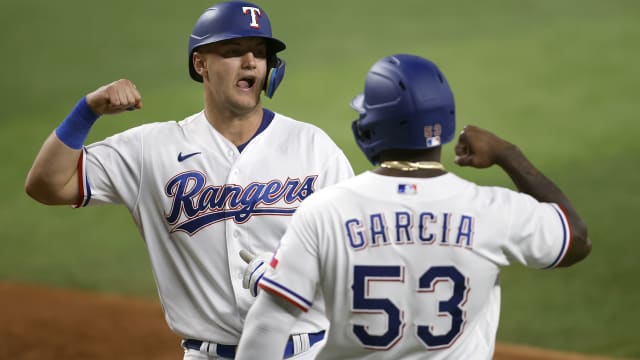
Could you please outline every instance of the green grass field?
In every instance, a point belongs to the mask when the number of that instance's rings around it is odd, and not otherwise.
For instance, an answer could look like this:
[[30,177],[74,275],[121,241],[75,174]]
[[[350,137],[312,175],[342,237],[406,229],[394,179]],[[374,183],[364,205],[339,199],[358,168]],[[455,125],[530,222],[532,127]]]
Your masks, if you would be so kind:
[[[565,190],[587,223],[594,246],[591,257],[573,268],[540,272],[516,266],[503,270],[503,305],[498,340],[561,350],[640,359],[640,289],[638,285],[640,244],[634,237],[638,230],[640,169],[636,136],[640,135],[637,97],[640,92],[640,3],[632,0],[449,1],[405,0],[398,1],[330,0],[319,2],[261,0],[274,26],[274,35],[287,43],[288,49],[280,55],[287,61],[287,77],[273,100],[264,100],[268,108],[316,124],[327,131],[345,151],[358,172],[371,168],[353,141],[349,125],[356,115],[347,104],[361,90],[368,67],[383,56],[398,53],[414,53],[434,60],[447,76],[455,94],[459,128],[468,123],[486,127],[519,145],[536,165]],[[102,84],[121,78],[133,79],[144,96],[144,110],[100,119],[88,138],[91,142],[138,124],[182,118],[201,109],[201,87],[189,79],[187,71],[187,39],[196,18],[212,1],[127,1],[91,2],[72,0],[58,2],[5,0],[0,15],[2,60],[0,90],[0,152],[4,157],[0,186],[8,191],[0,206],[3,233],[0,245],[0,279],[149,297],[157,296],[144,245],[124,207],[102,207],[79,210],[47,207],[30,200],[23,191],[24,178],[43,140],[64,117],[78,99]],[[457,168],[453,163],[452,146],[446,146],[444,162],[450,170],[483,184],[512,186],[506,176],[497,169],[482,171]]]

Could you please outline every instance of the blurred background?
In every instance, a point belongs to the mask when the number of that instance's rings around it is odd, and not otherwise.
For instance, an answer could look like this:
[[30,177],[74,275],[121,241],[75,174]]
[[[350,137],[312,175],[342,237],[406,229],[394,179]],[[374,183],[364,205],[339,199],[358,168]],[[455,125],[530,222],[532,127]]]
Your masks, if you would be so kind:
[[[372,168],[354,143],[349,124],[358,115],[348,106],[352,97],[362,91],[366,72],[380,57],[398,53],[416,54],[436,62],[447,77],[456,97],[458,129],[467,123],[485,127],[519,145],[531,160],[565,191],[587,223],[594,246],[591,257],[571,268],[539,272],[514,265],[502,271],[503,300],[498,340],[566,351],[640,359],[640,289],[638,285],[640,244],[637,240],[640,197],[637,186],[640,182],[638,102],[640,91],[640,2],[632,0],[444,1],[408,0],[393,1],[362,0],[309,2],[288,0],[254,1],[265,8],[272,22],[274,36],[288,44],[280,56],[287,61],[286,77],[273,100],[264,99],[267,108],[320,126],[340,145],[358,173]],[[0,153],[3,157],[0,184],[7,196],[0,202],[0,280],[151,298],[157,297],[144,244],[124,207],[68,208],[45,207],[29,199],[23,191],[24,178],[44,139],[51,133],[80,97],[104,84],[124,77],[133,80],[143,95],[144,110],[100,119],[91,132],[88,143],[133,126],[154,121],[179,120],[202,109],[201,87],[187,76],[187,39],[198,16],[215,1],[118,0],[100,1],[67,0],[63,2],[3,0],[0,22],[1,75],[0,90]],[[453,162],[453,145],[445,146],[444,165],[453,172],[481,184],[514,187],[500,169],[477,170],[457,168]]]

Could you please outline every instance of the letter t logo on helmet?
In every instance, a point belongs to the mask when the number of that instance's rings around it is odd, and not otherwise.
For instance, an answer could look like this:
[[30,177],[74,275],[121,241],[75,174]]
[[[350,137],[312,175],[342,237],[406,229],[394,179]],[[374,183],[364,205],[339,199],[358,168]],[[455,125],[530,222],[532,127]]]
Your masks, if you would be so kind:
[[260,9],[255,7],[242,7],[243,14],[246,14],[250,13],[251,15],[251,20],[250,27],[258,29],[261,27],[257,21],[257,17],[261,16],[262,14]]

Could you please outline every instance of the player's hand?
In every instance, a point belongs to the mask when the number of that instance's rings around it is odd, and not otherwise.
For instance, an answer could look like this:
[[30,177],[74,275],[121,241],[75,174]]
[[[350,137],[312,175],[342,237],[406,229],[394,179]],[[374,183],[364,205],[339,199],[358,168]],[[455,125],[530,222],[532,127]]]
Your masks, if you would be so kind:
[[256,297],[259,291],[258,283],[263,276],[267,268],[267,265],[273,255],[274,254],[268,253],[261,254],[257,256],[244,249],[239,252],[240,256],[248,265],[245,269],[243,276],[243,288],[248,289],[252,296]]
[[114,114],[129,110],[142,109],[142,98],[135,85],[129,80],[125,79],[121,79],[106,85],[105,85],[90,93],[86,97],[87,103],[93,112],[99,115],[108,114]]
[[458,137],[458,142],[455,147],[455,163],[461,166],[469,166],[477,168],[487,168],[500,161],[500,158],[512,149],[516,149],[515,145],[510,143],[488,131],[472,125],[466,125]]

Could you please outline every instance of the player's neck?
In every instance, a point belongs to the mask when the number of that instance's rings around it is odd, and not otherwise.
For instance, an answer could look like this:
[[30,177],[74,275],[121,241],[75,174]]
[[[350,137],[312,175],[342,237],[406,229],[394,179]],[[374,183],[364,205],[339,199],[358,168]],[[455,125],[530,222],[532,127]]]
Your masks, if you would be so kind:
[[217,111],[211,108],[205,108],[205,115],[209,123],[222,135],[236,146],[243,144],[250,140],[252,136],[256,133],[261,123],[263,115],[263,111],[262,106],[257,106],[251,111],[246,113],[240,114],[227,111]]
[[438,166],[434,166],[433,168],[416,168],[384,167],[380,167],[373,170],[373,172],[380,175],[396,177],[428,178],[435,177],[443,175],[447,173],[446,168]]
[[387,176],[425,178],[439,176],[448,173],[440,161],[441,147],[434,148],[421,150],[396,149],[392,150],[387,150],[381,153],[379,159],[380,167],[372,171],[378,174]]

